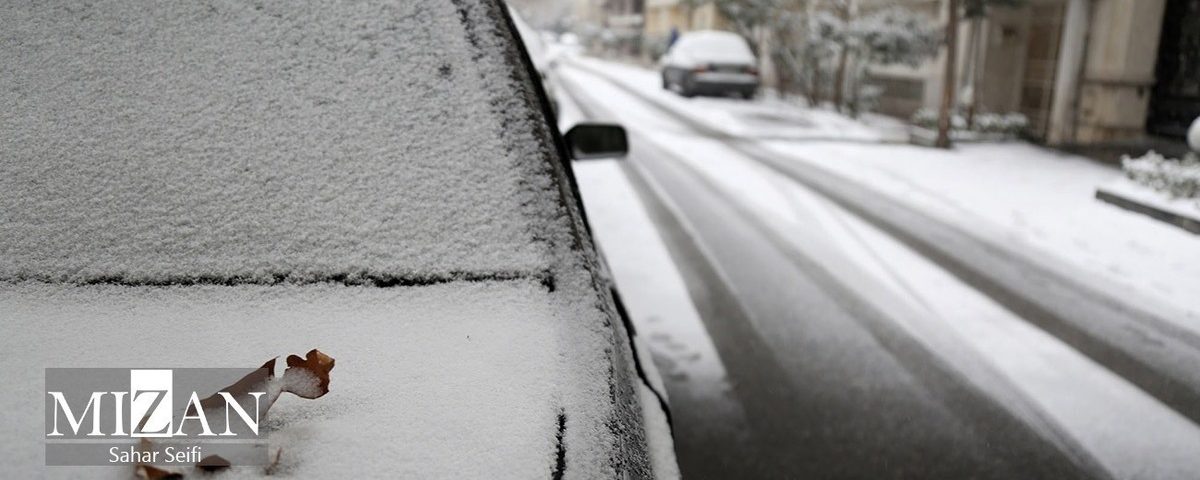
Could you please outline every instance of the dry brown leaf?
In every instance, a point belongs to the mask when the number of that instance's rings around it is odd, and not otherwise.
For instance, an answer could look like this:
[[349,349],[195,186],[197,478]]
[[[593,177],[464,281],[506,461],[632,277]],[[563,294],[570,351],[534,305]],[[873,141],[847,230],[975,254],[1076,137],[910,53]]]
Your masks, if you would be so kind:
[[[317,349],[312,349],[302,358],[296,355],[289,355],[286,360],[288,366],[281,378],[276,378],[274,372],[277,359],[268,360],[259,368],[219,391],[229,393],[239,403],[246,402],[253,404],[252,392],[266,392],[265,400],[261,406],[260,415],[264,416],[283,392],[289,392],[306,399],[318,399],[329,392],[330,374],[336,360]],[[137,478],[148,480],[175,480],[184,478],[183,474],[163,469],[147,464],[137,464],[134,471]],[[196,463],[195,467],[209,473],[231,467],[229,461],[217,455],[209,455]],[[207,415],[210,410],[224,409],[225,405],[223,397],[216,393],[199,402]],[[282,452],[281,448],[276,454],[271,464],[266,467],[265,473],[269,475],[278,467]],[[147,450],[152,446],[147,439],[142,439],[141,449]],[[187,415],[195,415],[194,407],[188,406]]]
[[[261,406],[260,415],[265,416],[282,392],[289,392],[306,399],[316,399],[329,392],[330,374],[336,360],[317,349],[308,351],[305,358],[290,354],[286,359],[287,368],[281,378],[276,378],[274,372],[277,358],[265,362],[262,366],[231,385],[218,391],[229,393],[235,400],[244,405],[253,405],[254,401],[250,392],[267,392]],[[199,402],[205,411],[223,409],[225,405],[224,399],[215,393]],[[194,409],[190,406],[187,414],[195,414]]]
[[227,460],[219,455],[210,455],[201,459],[196,465],[196,467],[206,472],[213,472],[229,468],[231,467],[231,463]]
[[[184,478],[184,474],[160,468],[152,465],[139,462],[135,466],[135,477],[144,480],[179,480]],[[153,446],[149,439],[143,437],[138,446],[139,452],[148,452],[152,450]]]
[[329,375],[334,366],[335,360],[316,349],[307,352],[305,359],[295,355],[290,355],[287,359],[288,367],[284,374],[284,385],[283,390],[304,398],[311,399],[319,398],[328,392],[330,380]]
[[273,460],[270,464],[265,467],[264,472],[265,475],[272,475],[275,471],[280,463],[282,452],[282,448],[277,449],[277,450]]
[[184,478],[183,474],[163,469],[147,464],[139,464],[136,468],[135,472],[136,478],[147,480],[180,480]]
[[[270,391],[264,386],[274,378],[274,371],[276,359],[272,358],[257,369],[231,385],[220,390],[229,393],[240,402],[252,392],[263,391]],[[206,411],[213,408],[224,408],[225,404],[217,392],[199,402]],[[189,413],[194,413],[190,406]]]

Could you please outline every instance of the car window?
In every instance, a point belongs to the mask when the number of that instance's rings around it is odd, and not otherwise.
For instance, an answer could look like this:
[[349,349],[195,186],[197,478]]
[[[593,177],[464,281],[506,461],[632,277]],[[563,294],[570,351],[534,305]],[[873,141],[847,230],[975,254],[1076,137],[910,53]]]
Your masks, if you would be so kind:
[[544,118],[525,101],[531,87],[505,60],[517,51],[493,32],[495,22],[473,22],[481,7],[472,2],[409,1],[344,4],[323,2],[301,9],[282,4],[175,2],[146,5],[130,1],[97,8],[42,2],[0,3],[0,105],[0,128],[5,142],[0,154],[0,280],[142,283],[210,282],[227,283],[330,279],[420,283],[447,277],[521,276],[546,270],[550,219],[559,215],[558,188],[546,170],[552,155]]

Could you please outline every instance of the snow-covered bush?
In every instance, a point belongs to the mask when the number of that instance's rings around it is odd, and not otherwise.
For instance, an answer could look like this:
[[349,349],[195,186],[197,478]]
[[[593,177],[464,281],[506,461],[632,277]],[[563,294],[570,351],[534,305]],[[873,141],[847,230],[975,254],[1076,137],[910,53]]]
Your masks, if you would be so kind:
[[848,26],[848,32],[868,61],[881,65],[900,64],[916,67],[924,60],[936,54],[943,36],[941,30],[928,16],[913,12],[910,8],[893,7],[874,12],[854,20]]
[[854,116],[872,110],[883,93],[881,87],[866,84],[868,65],[881,66],[899,64],[915,67],[928,58],[936,54],[943,36],[939,27],[927,16],[901,7],[893,7],[873,12],[851,20],[843,26],[841,47],[848,50],[845,86],[851,93],[849,99],[844,100],[845,106]]
[[[1028,120],[1023,114],[1014,112],[1006,114],[982,113],[975,116],[973,128],[968,128],[966,119],[960,114],[954,113],[951,118],[952,129],[956,131],[967,131],[992,134],[1000,134],[1008,136],[1015,136],[1024,132],[1028,125]],[[938,111],[927,108],[922,108],[913,114],[910,120],[913,126],[929,129],[936,129],[938,121]]]
[[[937,111],[929,108],[920,108],[910,119],[911,123],[918,127],[929,129],[937,129],[938,125],[939,115]],[[951,128],[954,130],[966,130],[967,123],[964,117],[956,113],[952,113],[951,120]]]
[[1162,155],[1152,151],[1138,158],[1132,158],[1126,155],[1122,160],[1122,168],[1128,178],[1137,183],[1167,194],[1174,198],[1200,198],[1200,159],[1194,154],[1190,154],[1181,160],[1166,158]]
[[986,132],[1000,132],[1003,128],[1003,117],[1000,115],[989,113],[982,113],[975,116],[975,126],[979,131]]
[[1014,112],[1003,115],[1001,125],[1002,131],[1013,134],[1020,134],[1025,132],[1028,127],[1028,118],[1023,114]]
[[910,120],[913,125],[919,127],[932,129],[937,128],[938,116],[938,112],[928,108],[921,108],[913,114]]
[[1023,132],[1028,126],[1028,120],[1022,113],[1014,113],[1005,114],[983,113],[975,116],[975,121],[974,130],[986,133],[998,133],[1012,135],[1017,135]]
[[962,116],[958,114],[953,114],[951,117],[951,129],[956,130],[963,131],[968,130],[968,123],[966,119]]
[[871,84],[862,84],[859,88],[856,94],[852,100],[851,110],[856,113],[861,113],[872,112],[877,107],[884,90],[882,86]]

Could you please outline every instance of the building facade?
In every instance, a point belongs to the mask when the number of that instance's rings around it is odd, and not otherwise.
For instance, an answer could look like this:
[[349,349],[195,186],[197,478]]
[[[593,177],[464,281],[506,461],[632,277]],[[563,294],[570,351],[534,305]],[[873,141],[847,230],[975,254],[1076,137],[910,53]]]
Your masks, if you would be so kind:
[[728,30],[728,21],[721,16],[714,3],[708,2],[681,0],[646,0],[644,13],[645,19],[644,34],[647,41],[652,42],[663,42],[669,37],[672,27],[680,32],[696,30]]
[[[983,111],[1024,113],[1030,120],[1030,135],[1049,144],[1089,144],[1133,141],[1150,134],[1182,138],[1190,121],[1200,115],[1200,0],[1031,0],[1021,8],[995,8],[982,23],[974,69],[977,103]],[[879,107],[886,113],[905,116],[922,107],[936,108],[940,101],[945,51],[937,59],[917,68],[871,68],[872,81],[886,88]],[[910,1],[911,7],[934,12],[944,21],[947,17],[946,0]],[[960,36],[960,60],[969,46],[970,25],[964,22]],[[970,67],[959,61],[960,88],[969,83]]]

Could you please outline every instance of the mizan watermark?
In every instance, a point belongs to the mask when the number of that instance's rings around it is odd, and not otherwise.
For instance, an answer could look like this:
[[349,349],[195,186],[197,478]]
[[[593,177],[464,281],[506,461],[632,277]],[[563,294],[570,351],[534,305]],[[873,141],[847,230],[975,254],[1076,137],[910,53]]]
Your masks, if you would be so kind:
[[47,466],[122,465],[150,464],[157,465],[193,465],[214,454],[234,465],[263,465],[268,457],[264,424],[268,392],[248,391],[233,383],[270,373],[264,369],[203,368],[165,369],[46,368],[45,452]]

